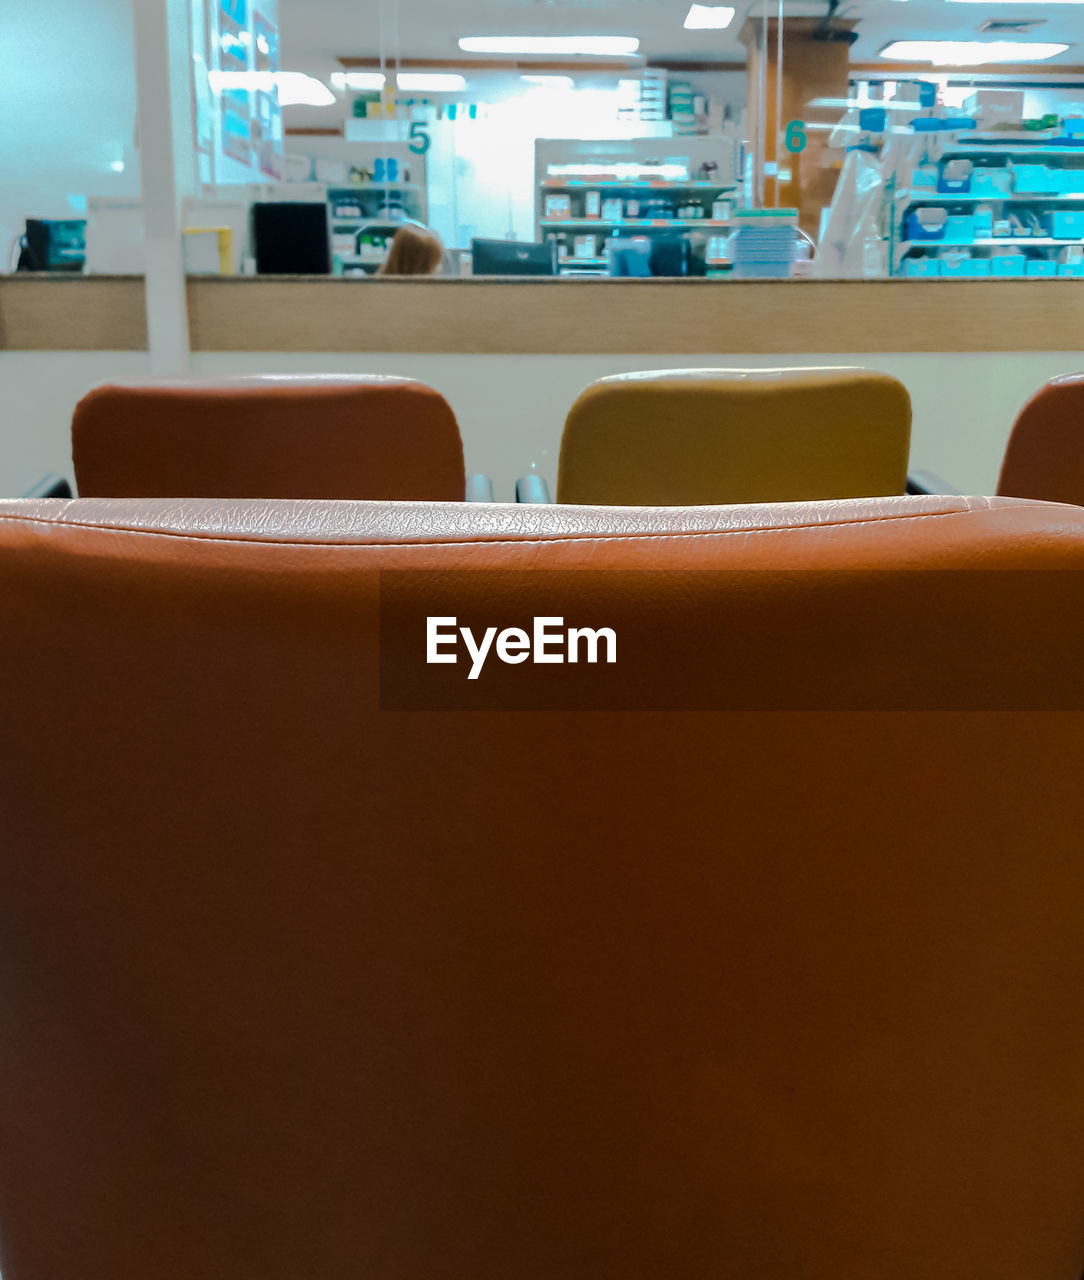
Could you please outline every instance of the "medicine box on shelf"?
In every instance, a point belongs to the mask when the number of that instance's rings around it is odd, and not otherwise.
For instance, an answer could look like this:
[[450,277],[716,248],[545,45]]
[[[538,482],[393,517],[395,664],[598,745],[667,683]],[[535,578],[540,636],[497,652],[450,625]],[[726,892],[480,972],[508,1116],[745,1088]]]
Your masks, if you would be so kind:
[[1057,265],[1057,272],[1058,276],[1080,277],[1084,277],[1084,263],[1063,263]]
[[1052,169],[1044,164],[1013,164],[1013,182],[1015,192],[1023,194],[1056,194],[1062,191],[1062,171]]
[[936,277],[940,275],[940,265],[937,257],[911,257],[904,260],[904,274],[909,277]]
[[971,192],[972,196],[998,198],[1012,193],[1012,173],[1007,167],[999,168],[977,169],[972,173]]
[[946,221],[944,236],[944,242],[949,243],[966,244],[971,242],[975,237],[975,220],[971,214],[965,215],[950,215]]
[[1032,259],[1026,263],[1026,276],[1031,277],[1053,277],[1057,275],[1057,265],[1053,260],[1043,259]]
[[1084,239],[1084,211],[1070,210],[1055,210],[1046,215],[1047,227],[1051,236],[1056,239]]
[[949,277],[986,277],[991,275],[989,259],[972,257],[968,255],[946,254],[940,258],[941,275]]
[[1025,276],[1026,256],[1021,253],[996,254],[990,258],[990,275],[997,277],[1021,277]]
[[923,208],[909,212],[907,217],[906,238],[911,241],[940,241],[945,238],[947,219],[946,210],[935,208]]

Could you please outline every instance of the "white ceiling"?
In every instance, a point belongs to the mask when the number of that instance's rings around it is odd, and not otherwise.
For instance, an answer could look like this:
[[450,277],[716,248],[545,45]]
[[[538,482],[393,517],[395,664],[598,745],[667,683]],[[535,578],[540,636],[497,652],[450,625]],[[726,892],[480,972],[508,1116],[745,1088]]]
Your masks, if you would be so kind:
[[[739,14],[726,31],[687,31],[682,28],[690,0],[279,0],[285,68],[327,73],[336,68],[338,55],[375,56],[380,52],[382,25],[386,52],[393,54],[398,44],[404,58],[459,58],[458,38],[467,35],[607,35],[639,36],[646,60],[667,59],[743,61],[744,52],[737,35],[747,14],[778,13],[778,0],[735,0]],[[852,52],[852,61],[872,61],[888,40],[906,38],[982,39],[978,28],[988,19],[1044,19],[1032,38],[1076,46],[1043,66],[1084,64],[1084,4],[1035,4],[1006,0],[1002,3],[968,4],[937,0],[844,0],[838,16],[858,20],[859,39]],[[815,0],[786,0],[785,13],[789,16],[822,15],[828,6]]]

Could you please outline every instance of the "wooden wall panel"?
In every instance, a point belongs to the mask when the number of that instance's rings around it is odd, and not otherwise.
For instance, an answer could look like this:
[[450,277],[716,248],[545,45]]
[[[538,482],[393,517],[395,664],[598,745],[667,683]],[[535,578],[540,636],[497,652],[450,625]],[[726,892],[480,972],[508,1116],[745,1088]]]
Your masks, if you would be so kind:
[[[1079,280],[812,281],[752,282],[600,280],[377,280],[214,278],[191,279],[188,290],[192,344],[196,351],[532,354],[615,354],[766,355],[897,352],[1084,351],[1084,287]],[[0,350],[146,350],[143,284],[139,278],[49,278],[0,276]]]

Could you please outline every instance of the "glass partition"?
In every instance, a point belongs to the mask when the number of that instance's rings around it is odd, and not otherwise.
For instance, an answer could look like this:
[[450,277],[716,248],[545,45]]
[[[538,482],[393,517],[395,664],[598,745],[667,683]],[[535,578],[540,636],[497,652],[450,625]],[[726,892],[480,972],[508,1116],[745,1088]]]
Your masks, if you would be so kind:
[[127,222],[137,242],[142,236],[139,157],[136,134],[136,89],[132,10],[128,0],[89,5],[69,1],[42,6],[12,3],[4,5],[0,59],[0,271],[30,270],[75,273],[97,266],[107,270],[117,266],[115,246],[103,237],[103,226],[114,215]]
[[[445,6],[426,0],[149,0],[171,10],[171,47],[156,71],[171,81],[178,216],[186,269],[193,274],[331,275],[359,281],[409,276],[550,275],[568,278],[679,276],[703,279],[1042,278],[1084,275],[1084,74],[1076,65],[1074,4],[1034,2],[1020,19],[971,0],[874,0],[794,15],[777,0],[755,0],[748,8],[687,2],[496,6],[483,0]],[[131,0],[88,6],[65,0],[43,12],[14,6],[0,47],[2,268],[140,274],[145,269]]]

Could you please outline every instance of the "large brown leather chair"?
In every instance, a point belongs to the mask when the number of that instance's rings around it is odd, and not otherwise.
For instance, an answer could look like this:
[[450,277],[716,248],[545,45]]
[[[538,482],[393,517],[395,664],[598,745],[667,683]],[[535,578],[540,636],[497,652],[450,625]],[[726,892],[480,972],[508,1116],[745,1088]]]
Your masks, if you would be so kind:
[[[997,487],[998,495],[1084,505],[1084,373],[1055,378],[1043,386],[1025,405],[1014,422],[1002,461]],[[917,494],[952,494],[958,492],[934,472],[918,471],[910,477],[909,492]]]
[[[811,500],[903,494],[906,482],[911,423],[910,398],[900,381],[862,368],[699,369],[625,374],[596,381],[581,394],[569,412],[562,435],[556,497],[562,503],[662,505]],[[520,500],[543,500],[542,488],[528,476],[520,485]]]
[[[1081,641],[1084,510],[1007,499],[903,499],[690,510],[351,503],[6,502],[0,508],[0,1258],[4,1280],[434,1280],[1078,1280],[1084,1263],[1084,823]],[[541,615],[615,633],[614,664],[490,663],[473,682],[464,664],[426,664],[427,617],[505,628]]]
[[[170,380],[144,379],[110,383],[92,390],[76,407],[72,423],[73,457],[78,492],[85,497],[317,498],[463,500],[466,486],[462,441],[454,413],[440,393],[419,382],[398,377],[261,375],[231,378]],[[483,477],[472,477],[475,497]]]
[[998,494],[1084,505],[1084,373],[1057,378],[1049,382],[1029,400],[1016,419],[1006,449],[998,481]]

